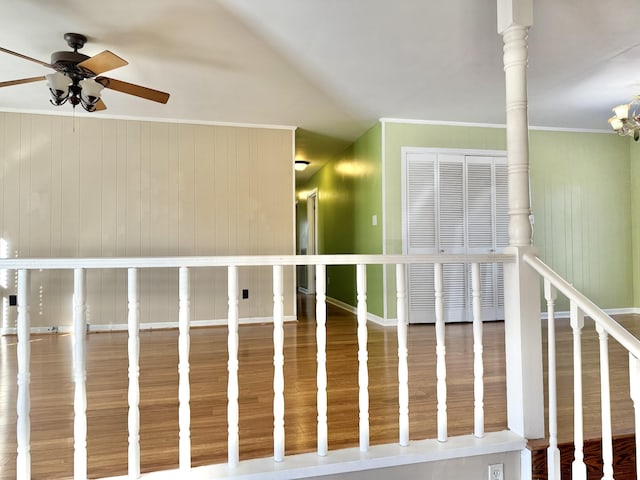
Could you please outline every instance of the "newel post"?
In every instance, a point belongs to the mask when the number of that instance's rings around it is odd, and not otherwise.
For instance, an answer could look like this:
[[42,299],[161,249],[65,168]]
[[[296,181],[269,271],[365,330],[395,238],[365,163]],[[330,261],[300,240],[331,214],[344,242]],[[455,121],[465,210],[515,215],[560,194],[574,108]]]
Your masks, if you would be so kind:
[[527,113],[527,32],[532,23],[532,0],[498,0],[498,32],[503,36],[506,106],[506,137],[508,161],[509,227],[510,246],[504,251],[515,256],[515,262],[505,264],[505,335],[508,421],[509,429],[527,438],[540,438],[544,436],[544,410],[540,308],[540,281],[536,273],[523,260],[524,255],[536,253],[532,243],[532,230],[530,222],[528,122]]

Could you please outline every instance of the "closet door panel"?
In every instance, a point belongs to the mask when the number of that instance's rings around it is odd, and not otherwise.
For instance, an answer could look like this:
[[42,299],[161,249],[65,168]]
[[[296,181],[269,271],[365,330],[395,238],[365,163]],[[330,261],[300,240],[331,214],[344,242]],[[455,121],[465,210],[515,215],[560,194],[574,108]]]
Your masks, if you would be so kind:
[[[406,250],[408,254],[432,254],[437,252],[437,230],[436,165],[437,155],[426,154],[419,154],[407,155],[405,167],[405,179],[406,198],[405,202]],[[409,289],[408,294],[409,318],[411,323],[431,323],[435,322],[434,270],[433,265],[417,264],[408,266],[407,271]]]

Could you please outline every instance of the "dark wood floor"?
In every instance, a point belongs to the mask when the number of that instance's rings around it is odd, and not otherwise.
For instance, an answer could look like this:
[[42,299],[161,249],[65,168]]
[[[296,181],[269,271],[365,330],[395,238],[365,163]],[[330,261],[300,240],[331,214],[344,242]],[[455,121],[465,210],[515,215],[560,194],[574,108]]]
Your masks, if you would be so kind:
[[[32,336],[32,471],[34,479],[68,478],[73,474],[73,391],[70,335]],[[101,333],[88,335],[88,369],[87,373],[89,477],[126,474],[127,436],[127,333]],[[171,330],[141,332],[141,446],[143,471],[176,467],[178,462],[177,331]],[[226,351],[227,333],[225,328],[192,328],[191,345],[191,366],[192,456],[194,466],[226,461]],[[285,350],[286,454],[315,451],[316,435],[316,357],[313,303],[306,297],[299,297],[299,321],[285,325]],[[240,446],[242,459],[272,455],[272,325],[240,326]],[[328,351],[329,449],[358,445],[357,346],[355,317],[332,306],[328,306]],[[371,444],[394,442],[398,439],[397,346],[395,329],[369,325],[369,340]],[[435,338],[433,326],[421,325],[409,327],[410,425],[412,439],[436,437]],[[472,331],[469,324],[447,325],[447,347],[449,435],[470,434],[473,429]],[[0,479],[15,478],[16,366],[16,337],[8,336],[0,338]],[[486,431],[506,429],[504,326],[502,322],[485,323],[485,383]],[[584,335],[585,430],[587,439],[600,437],[598,343],[588,320]],[[572,438],[571,338],[567,320],[558,320],[559,406],[561,440]],[[628,361],[625,352],[611,344],[611,361],[614,432],[627,434],[633,430],[632,408],[628,392]],[[640,317],[628,315],[618,319],[640,335]]]

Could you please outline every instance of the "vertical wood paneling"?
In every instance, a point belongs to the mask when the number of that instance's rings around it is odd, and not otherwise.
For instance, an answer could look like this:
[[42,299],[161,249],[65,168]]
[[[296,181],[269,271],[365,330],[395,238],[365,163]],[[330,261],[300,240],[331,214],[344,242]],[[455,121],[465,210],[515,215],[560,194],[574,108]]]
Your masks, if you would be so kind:
[[20,129],[19,136],[20,140],[19,153],[19,194],[17,198],[19,202],[19,209],[21,213],[19,219],[18,241],[21,249],[21,255],[31,256],[30,247],[30,219],[31,207],[30,203],[31,163],[32,163],[30,138],[32,134],[31,126],[31,117],[27,115],[20,115]]
[[[284,130],[158,123],[134,121],[28,115],[0,113],[0,174],[0,223],[10,246],[10,256],[34,254],[68,257],[91,256],[283,254],[293,253],[293,212],[292,131]],[[126,293],[126,272],[87,272],[88,320],[90,324],[126,323],[126,306],[120,299]],[[177,282],[167,270],[140,271],[141,322],[177,321]],[[33,276],[33,294],[43,304],[44,316],[34,316],[33,326],[70,325],[72,278],[68,273],[49,272]],[[192,312],[195,321],[227,318],[226,273],[223,269],[197,269],[192,275]],[[240,302],[240,317],[271,317],[270,269],[245,269],[239,270],[240,288],[249,288],[250,298]],[[285,316],[294,313],[294,294],[291,268],[284,268]]]
[[80,165],[79,142],[79,135],[73,131],[73,119],[69,118],[59,119],[62,124],[63,145],[62,146],[62,181],[61,185],[62,195],[62,210],[63,214],[62,218],[61,239],[61,256],[66,257],[74,257],[79,255],[78,248],[78,231],[80,227],[80,220],[79,215],[80,209],[79,198],[80,178],[79,163]]
[[[101,122],[93,120],[83,122],[76,127],[76,133],[79,138],[79,208],[79,217],[80,225],[77,233],[79,238],[79,256],[101,256],[101,235],[102,222],[101,217],[102,171],[101,153],[103,140]],[[89,286],[89,295],[92,290]]]
[[[174,207],[169,202],[169,192],[168,183],[170,178],[168,156],[168,128],[166,124],[154,123],[149,125],[149,132],[144,138],[145,148],[148,152],[148,194],[149,202],[148,247],[149,255],[169,255],[168,242],[168,232],[170,228],[167,212]],[[167,269],[162,269],[151,273],[150,296],[149,310],[151,318],[166,318],[168,311],[177,314],[176,306],[178,302],[178,285],[175,273]]]
[[[534,240],[544,261],[604,308],[619,308],[633,306],[632,269],[628,260],[631,255],[631,198],[629,145],[620,138],[594,134],[566,132],[544,132],[536,131],[531,133],[531,172],[532,206],[535,215]],[[558,311],[567,310],[568,305],[565,299],[558,299]]]
[[126,256],[141,256],[141,234],[140,230],[141,220],[141,180],[140,127],[139,122],[126,122],[126,148],[127,188],[126,235]]
[[127,253],[127,204],[128,192],[127,185],[129,173],[127,158],[127,127],[125,122],[116,122],[116,131],[113,140],[115,147],[115,158],[111,160],[114,162],[116,170],[116,202],[114,206],[116,213],[116,252],[117,256],[125,256]]
[[185,255],[194,252],[195,204],[194,198],[195,168],[194,135],[192,126],[182,125],[179,128],[179,169],[178,173],[179,179],[179,210],[180,214],[179,221],[179,255]]
[[[117,180],[117,143],[106,140],[117,138],[117,124],[113,122],[100,122],[103,140],[100,158],[101,164],[101,177],[102,187],[100,192],[101,209],[100,213],[101,227],[101,256],[117,256]],[[124,319],[124,312],[121,307],[124,302],[120,301],[126,296],[126,290],[117,288],[119,284],[118,277],[122,272],[113,270],[100,272],[100,301],[101,323],[108,323],[109,319]],[[119,323],[124,323],[124,320],[118,320]]]
[[0,113],[0,236],[6,239],[5,228],[5,189],[6,177],[5,170],[8,155],[6,147],[7,142],[5,130],[6,128],[6,121],[7,115],[3,113]]
[[[25,138],[24,142],[29,144],[28,148],[31,160],[30,170],[28,191],[29,219],[29,251],[31,256],[38,257],[51,256],[51,189],[52,185],[51,158],[51,122],[49,117],[33,116],[31,124],[31,133],[30,138]],[[32,235],[31,232],[47,232],[42,235]]]

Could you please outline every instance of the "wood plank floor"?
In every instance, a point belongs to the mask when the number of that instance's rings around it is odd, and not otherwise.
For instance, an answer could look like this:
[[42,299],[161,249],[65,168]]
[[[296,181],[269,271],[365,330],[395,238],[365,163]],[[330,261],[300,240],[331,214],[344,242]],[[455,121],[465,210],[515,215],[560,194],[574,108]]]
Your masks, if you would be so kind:
[[[69,478],[73,471],[73,398],[71,336],[61,334],[32,336],[32,473],[34,479]],[[127,436],[127,333],[101,333],[88,335],[88,369],[87,373],[89,477],[126,474]],[[141,433],[142,471],[173,468],[178,464],[177,331],[159,330],[141,333]],[[191,366],[192,456],[194,466],[226,461],[226,328],[192,328],[191,345]],[[299,321],[285,325],[285,350],[286,454],[292,454],[316,450],[315,329],[312,300],[302,295],[299,299]],[[272,327],[268,325],[240,326],[240,438],[242,459],[272,455]],[[357,345],[356,324],[353,314],[328,306],[328,348],[329,449],[358,445]],[[395,329],[369,325],[370,412],[372,445],[397,441],[397,346]],[[435,335],[433,326],[421,325],[409,327],[410,393],[410,426],[412,439],[431,438],[436,436]],[[472,329],[469,324],[447,324],[448,409],[450,435],[470,434],[473,429]],[[0,337],[0,479],[15,479],[16,423],[16,337]],[[494,431],[506,428],[504,344],[504,323],[488,322],[484,330],[486,431]],[[598,344],[592,326],[587,320],[584,337],[585,437],[600,437]],[[560,437],[567,440],[571,438],[572,416],[571,338],[567,320],[558,320],[558,340]],[[625,352],[611,344],[613,423],[615,433],[629,433],[633,430],[632,409],[628,393],[628,361]],[[637,336],[640,332],[640,316],[619,317]]]

